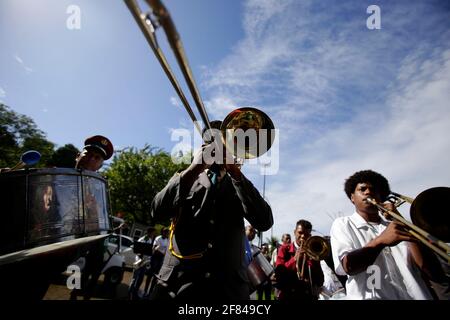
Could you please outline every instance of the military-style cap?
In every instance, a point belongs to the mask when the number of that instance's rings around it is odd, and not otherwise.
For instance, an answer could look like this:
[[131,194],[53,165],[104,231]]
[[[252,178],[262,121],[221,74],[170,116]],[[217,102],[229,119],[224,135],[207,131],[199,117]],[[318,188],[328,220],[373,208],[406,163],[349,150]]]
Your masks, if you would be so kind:
[[100,135],[96,135],[88,138],[85,140],[85,144],[84,148],[86,149],[90,148],[94,148],[98,150],[103,156],[105,161],[112,157],[114,151],[113,146],[111,142],[108,138],[105,137]]

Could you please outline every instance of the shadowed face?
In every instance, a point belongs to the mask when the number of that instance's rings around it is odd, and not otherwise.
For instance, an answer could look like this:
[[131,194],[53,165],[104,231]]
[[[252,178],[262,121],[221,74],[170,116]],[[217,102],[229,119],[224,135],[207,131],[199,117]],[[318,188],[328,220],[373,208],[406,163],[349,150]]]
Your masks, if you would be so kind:
[[50,186],[46,186],[45,189],[44,196],[43,194],[44,209],[46,212],[49,211],[52,205],[53,193],[53,188]]
[[76,160],[76,168],[87,170],[95,171],[99,170],[102,167],[104,160],[103,156],[98,150],[91,148],[87,149],[84,149],[78,156]]
[[290,244],[291,242],[291,238],[289,234],[284,234],[282,237],[282,243],[285,244]]
[[247,226],[246,231],[246,235],[249,241],[255,240],[254,239],[256,235],[256,230],[251,226]]
[[301,225],[298,225],[294,231],[294,233],[297,245],[299,245],[303,242],[307,240],[311,235],[311,230],[309,230],[305,228]]
[[354,191],[351,195],[351,200],[355,207],[357,212],[364,212],[372,214],[378,214],[378,208],[366,201],[366,199],[370,197],[380,203],[380,195],[378,191],[373,186],[371,183],[358,183]]

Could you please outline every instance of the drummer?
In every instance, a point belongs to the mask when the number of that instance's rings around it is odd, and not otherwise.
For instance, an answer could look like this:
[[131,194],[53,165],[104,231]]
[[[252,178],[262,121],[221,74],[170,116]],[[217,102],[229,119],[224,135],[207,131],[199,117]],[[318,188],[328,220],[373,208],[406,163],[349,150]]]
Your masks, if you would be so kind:
[[[99,170],[102,166],[105,160],[110,159],[114,151],[111,141],[105,137],[100,135],[96,135],[86,139],[84,143],[84,149],[77,155],[75,169],[81,169],[95,171]],[[103,240],[91,246],[85,257],[86,265],[82,273],[81,278],[82,291],[85,299],[90,299],[104,266],[104,256],[105,246]],[[89,213],[90,210],[96,210],[95,198],[91,193],[87,192],[85,194],[86,209]],[[71,293],[71,299],[77,299],[78,290],[73,290]],[[88,217],[91,214],[87,213]]]
[[103,136],[99,135],[95,135],[86,139],[84,143],[84,147],[82,151],[77,155],[75,168],[80,169],[95,171],[99,170],[102,166],[104,161],[110,159],[114,152],[113,146],[110,140]]

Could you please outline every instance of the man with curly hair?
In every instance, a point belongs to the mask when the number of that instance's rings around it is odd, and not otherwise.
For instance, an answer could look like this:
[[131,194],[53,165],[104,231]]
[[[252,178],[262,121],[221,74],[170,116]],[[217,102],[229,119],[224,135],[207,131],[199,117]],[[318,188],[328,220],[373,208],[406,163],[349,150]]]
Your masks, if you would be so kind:
[[431,251],[413,238],[399,222],[387,220],[379,214],[377,207],[367,201],[367,198],[372,198],[389,210],[396,210],[394,205],[386,200],[390,192],[389,184],[386,178],[380,174],[371,170],[363,170],[355,173],[346,180],[344,188],[345,192],[355,207],[355,213],[350,216],[337,218],[332,225],[330,235],[334,263],[337,275],[349,275],[346,284],[347,298],[351,299],[422,300],[433,298],[433,293],[427,286],[426,280],[435,280],[442,277],[443,273],[438,261]]

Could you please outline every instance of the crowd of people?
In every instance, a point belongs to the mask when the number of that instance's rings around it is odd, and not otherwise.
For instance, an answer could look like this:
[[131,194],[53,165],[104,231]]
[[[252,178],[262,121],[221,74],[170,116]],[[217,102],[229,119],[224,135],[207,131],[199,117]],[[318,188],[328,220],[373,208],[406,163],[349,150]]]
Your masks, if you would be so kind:
[[[258,300],[305,301],[342,298],[354,300],[367,299],[408,300],[450,299],[448,265],[426,246],[416,240],[400,223],[380,214],[380,209],[370,201],[374,200],[387,209],[398,213],[394,204],[386,200],[391,192],[387,178],[371,170],[358,171],[345,180],[344,192],[354,206],[354,214],[335,219],[330,230],[330,236],[312,240],[313,225],[300,217],[293,224],[293,235],[283,233],[280,244],[263,244],[259,247],[253,243],[257,233],[270,229],[274,223],[271,208],[251,182],[241,171],[242,163],[232,162],[206,164],[203,160],[206,153],[210,154],[214,143],[205,143],[186,169],[176,173],[154,199],[150,208],[152,221],[171,219],[171,225],[162,229],[158,237],[154,227],[148,228],[147,233],[137,242],[148,244],[152,249],[144,254],[138,254],[129,288],[129,299],[190,301]],[[96,171],[113,155],[113,145],[105,136],[96,136],[86,139],[84,149],[76,158],[76,169]],[[82,274],[82,294],[89,300],[104,265],[104,242],[98,242],[86,253],[86,265]],[[43,195],[43,211],[48,212],[52,202],[53,191],[50,185]],[[233,158],[225,148],[224,158]],[[145,277],[144,291],[139,292]],[[80,290],[73,290],[74,298]],[[218,128],[221,123],[211,122]]]

